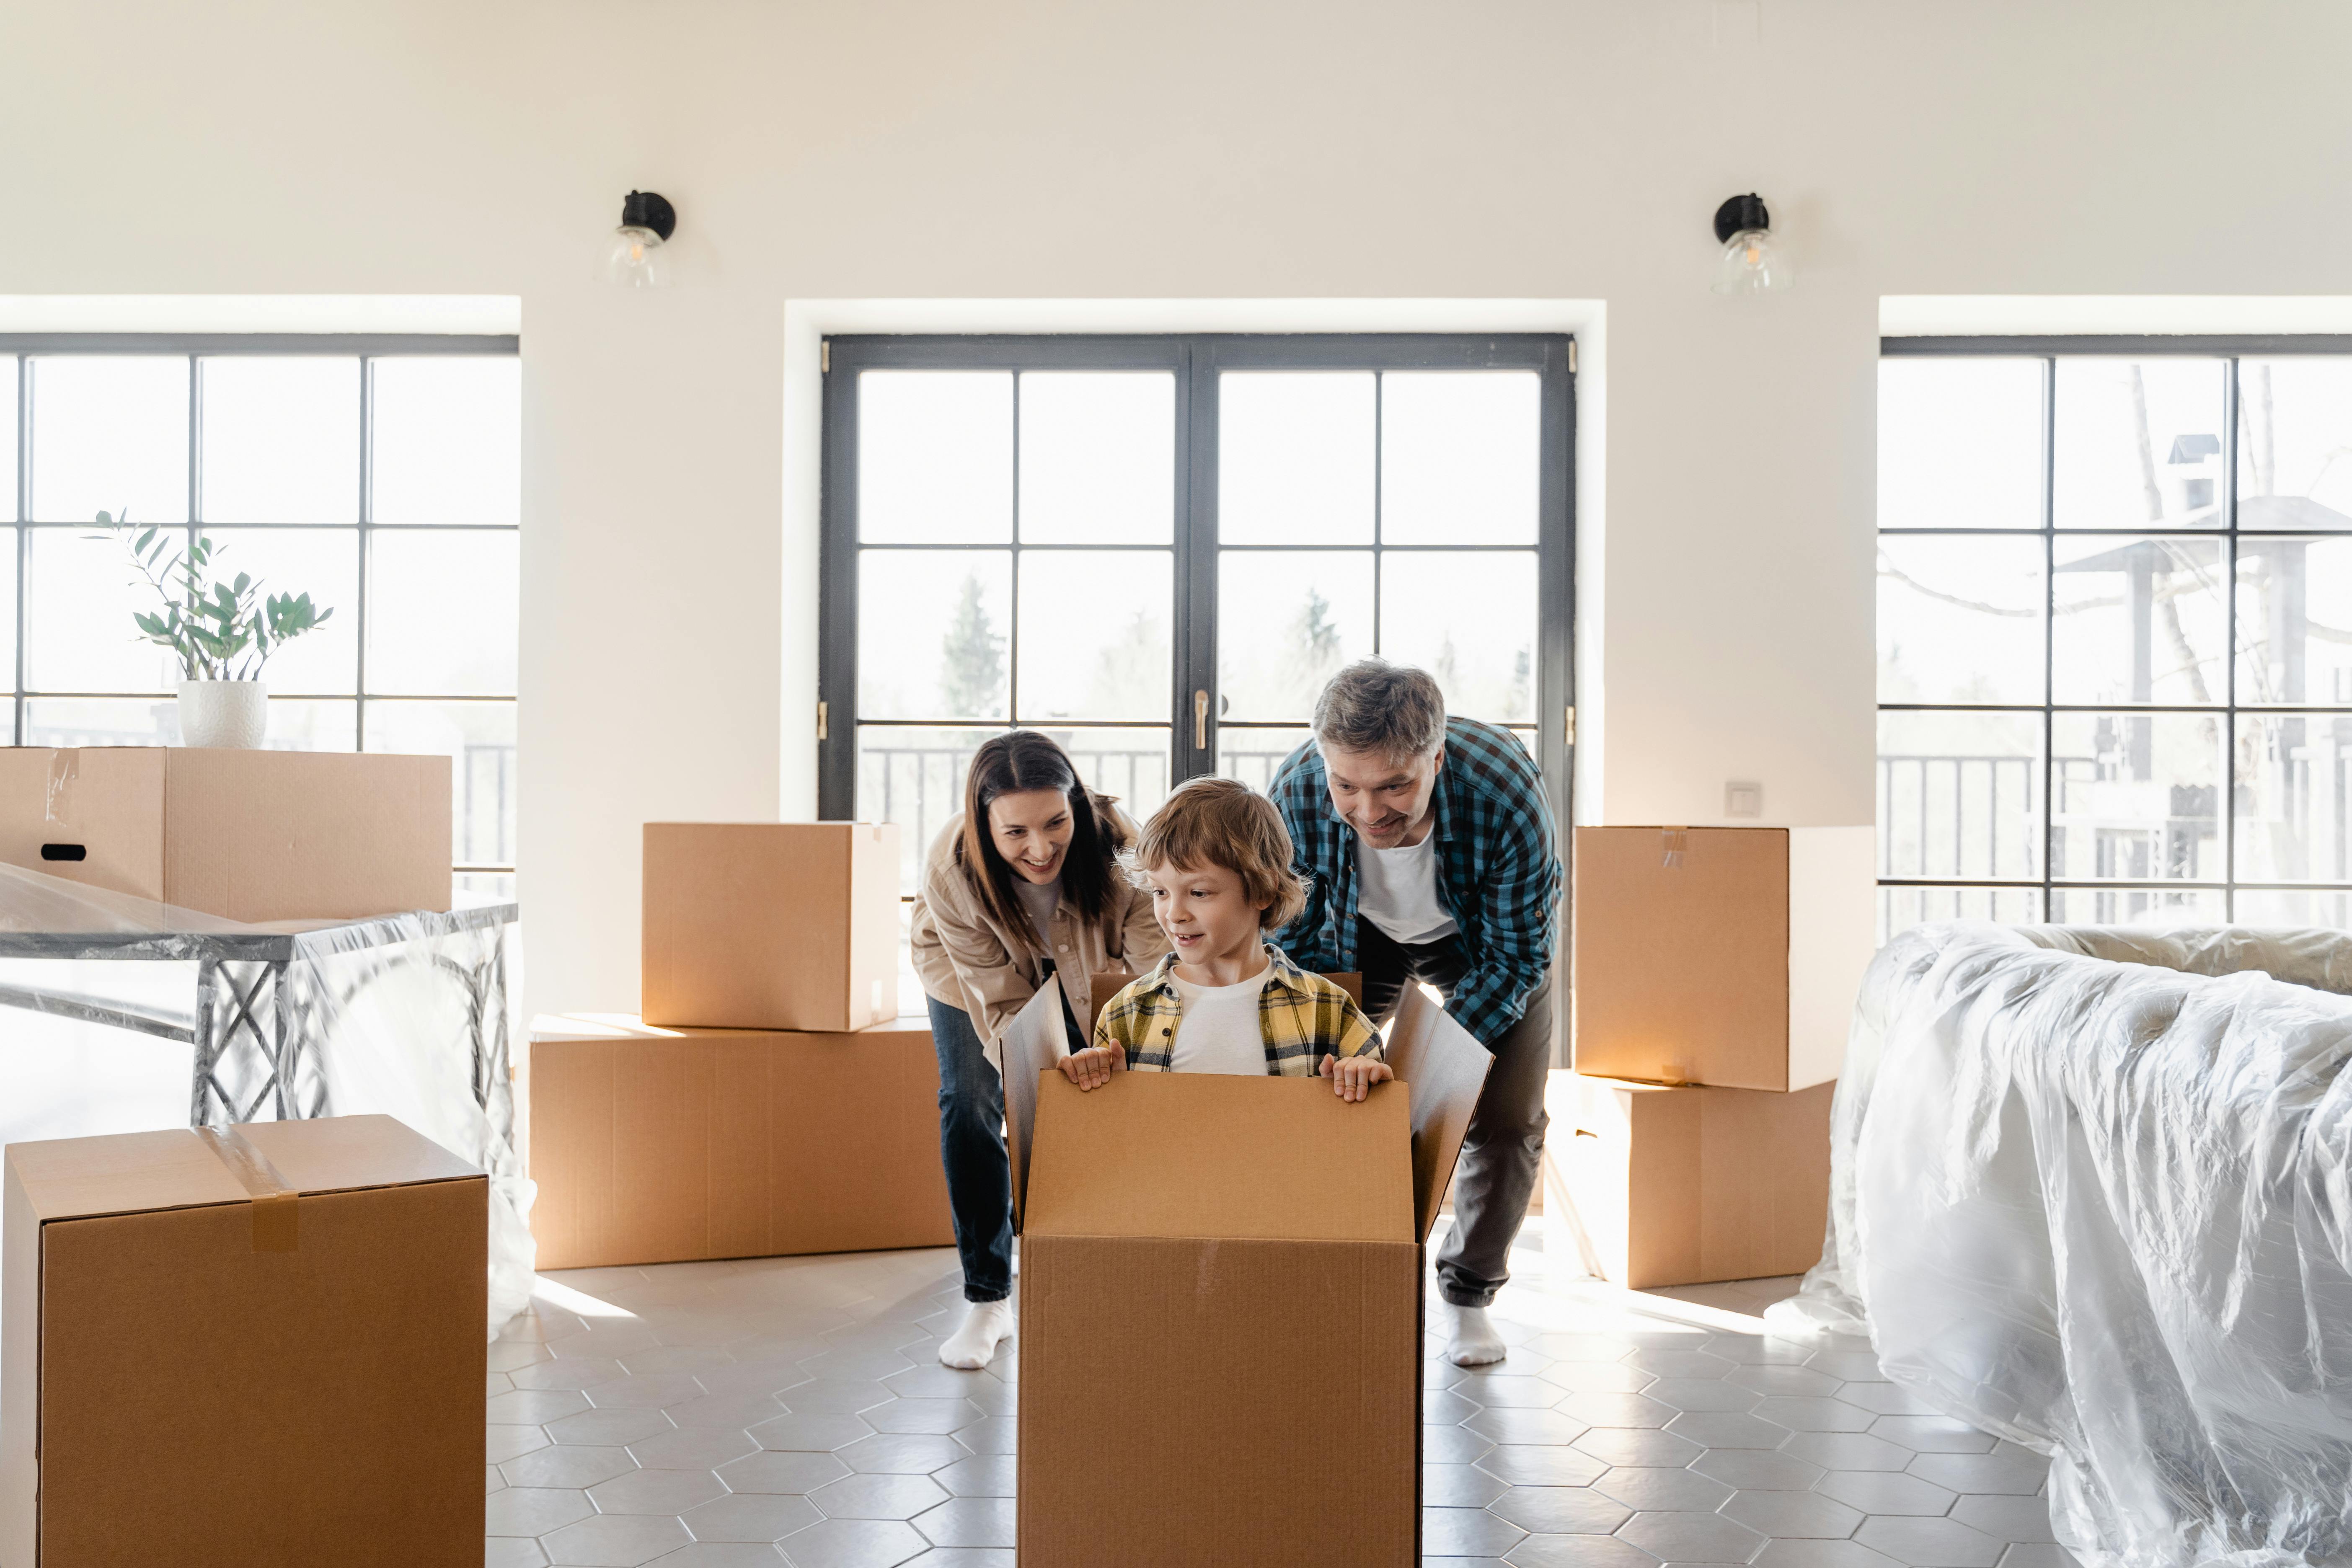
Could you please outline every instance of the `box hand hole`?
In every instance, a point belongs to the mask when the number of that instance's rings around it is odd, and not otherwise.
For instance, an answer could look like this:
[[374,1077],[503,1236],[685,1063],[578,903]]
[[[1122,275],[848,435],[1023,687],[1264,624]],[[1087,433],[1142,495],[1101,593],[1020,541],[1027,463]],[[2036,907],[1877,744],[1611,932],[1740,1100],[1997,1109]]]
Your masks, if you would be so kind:
[[81,844],[56,843],[46,843],[41,846],[40,858],[44,862],[80,862],[87,859],[87,847]]

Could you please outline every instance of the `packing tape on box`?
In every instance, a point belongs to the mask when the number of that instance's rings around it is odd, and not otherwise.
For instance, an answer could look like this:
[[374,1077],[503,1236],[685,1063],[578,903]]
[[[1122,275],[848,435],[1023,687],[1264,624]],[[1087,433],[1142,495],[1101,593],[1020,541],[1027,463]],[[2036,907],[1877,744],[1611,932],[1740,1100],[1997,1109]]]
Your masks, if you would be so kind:
[[71,814],[74,788],[79,773],[79,748],[66,748],[56,751],[52,755],[47,776],[45,802],[45,820],[49,823],[60,823],[68,820]]
[[197,1135],[249,1194],[251,1201],[252,1251],[288,1253],[299,1251],[299,1192],[288,1185],[264,1153],[235,1129],[198,1129]]
[[1680,827],[1665,827],[1661,830],[1662,842],[1661,847],[1663,867],[1669,869],[1679,868],[1684,865],[1687,847],[1686,830]]

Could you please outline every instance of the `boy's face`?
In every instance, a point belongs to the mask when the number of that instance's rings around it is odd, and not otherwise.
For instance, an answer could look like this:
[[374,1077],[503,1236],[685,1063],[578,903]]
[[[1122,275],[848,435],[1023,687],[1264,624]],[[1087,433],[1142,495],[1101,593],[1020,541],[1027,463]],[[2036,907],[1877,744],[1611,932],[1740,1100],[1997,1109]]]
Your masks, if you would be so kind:
[[1221,867],[1178,868],[1161,865],[1146,868],[1155,917],[1172,944],[1179,963],[1198,964],[1214,959],[1230,959],[1254,951],[1262,940],[1260,921],[1265,904],[1253,905],[1244,895],[1241,879],[1233,870]]

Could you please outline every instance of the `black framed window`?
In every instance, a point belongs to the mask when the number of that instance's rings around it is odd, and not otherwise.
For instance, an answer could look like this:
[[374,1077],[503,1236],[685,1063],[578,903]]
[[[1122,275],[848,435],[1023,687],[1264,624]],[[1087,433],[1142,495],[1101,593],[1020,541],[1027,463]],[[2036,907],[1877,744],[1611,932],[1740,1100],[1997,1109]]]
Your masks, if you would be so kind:
[[1924,921],[1961,917],[2105,924],[2352,924],[2352,338],[1886,339],[1881,359],[1878,586],[1880,872],[1883,935]]
[[1315,691],[1346,660],[1375,653],[1432,669],[1455,712],[1511,726],[1545,765],[1559,821],[1568,821],[1567,729],[1571,689],[1571,342],[1564,336],[1243,336],[835,337],[826,346],[820,814],[902,824],[907,891],[926,846],[958,808],[968,757],[987,736],[1016,722],[1055,733],[1092,782],[1145,816],[1182,779],[1217,771],[1261,786],[1304,738]]
[[0,646],[10,657],[6,738],[20,746],[149,745],[175,742],[177,668],[168,651],[139,640],[131,616],[153,606],[120,541],[94,529],[99,510],[215,539],[224,571],[250,573],[271,592],[304,592],[335,612],[330,623],[275,654],[261,675],[271,690],[266,745],[289,749],[443,752],[452,757],[458,889],[470,897],[513,897],[520,505],[520,364],[515,336],[0,334]]

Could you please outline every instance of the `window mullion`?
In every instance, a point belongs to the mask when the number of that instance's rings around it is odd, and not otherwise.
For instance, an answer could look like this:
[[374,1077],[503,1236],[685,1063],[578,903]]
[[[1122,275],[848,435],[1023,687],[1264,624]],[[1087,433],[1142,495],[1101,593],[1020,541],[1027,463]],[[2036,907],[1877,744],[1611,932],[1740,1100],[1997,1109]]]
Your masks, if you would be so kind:
[[1007,723],[1016,726],[1021,722],[1020,685],[1022,637],[1021,596],[1022,557],[1021,470],[1022,374],[1018,368],[1012,371],[1011,416],[1010,510],[1012,534],[1010,557],[1007,691]]
[[2052,356],[2043,359],[2042,499],[2044,552],[2044,689],[2042,721],[2042,794],[2044,826],[2042,919],[2053,921],[2056,836],[2056,815],[2054,740],[2055,543],[2054,488],[2056,430],[2056,358]]
[[31,517],[33,356],[26,354],[16,357],[17,396],[16,427],[10,435],[16,450],[15,622],[13,743],[19,746],[26,744],[27,721],[26,696],[27,584],[29,565],[29,531],[26,525]]
[[357,526],[357,551],[354,616],[356,650],[354,674],[355,748],[365,752],[368,687],[367,668],[372,542],[373,451],[373,384],[374,361],[362,355],[359,363],[359,405],[360,436]]
[[1372,655],[1377,658],[1381,654],[1382,643],[1382,574],[1383,559],[1382,507],[1384,497],[1384,469],[1383,459],[1385,374],[1374,372],[1374,447],[1372,457],[1374,471],[1372,527]]
[[[1218,470],[1222,354],[1218,339],[1192,340],[1180,345],[1178,362],[1184,395],[1177,468],[1182,477],[1175,569],[1177,584],[1176,674],[1171,738],[1171,787],[1191,778],[1216,772],[1223,694],[1219,679],[1217,609],[1222,571]],[[1207,693],[1206,714],[1196,712],[1197,693]]]
[[201,489],[201,356],[192,352],[188,356],[187,481],[185,545],[192,553],[202,535]]
[[2238,620],[2239,538],[2237,469],[2239,358],[2233,354],[2223,361],[2223,384],[2221,488],[2225,563],[2221,589],[2225,634],[2223,647],[2225,705],[2221,719],[2221,755],[2215,803],[2222,837],[2224,923],[2234,923],[2237,886],[2235,833],[2235,773],[2238,706],[2237,674],[2240,642]]

